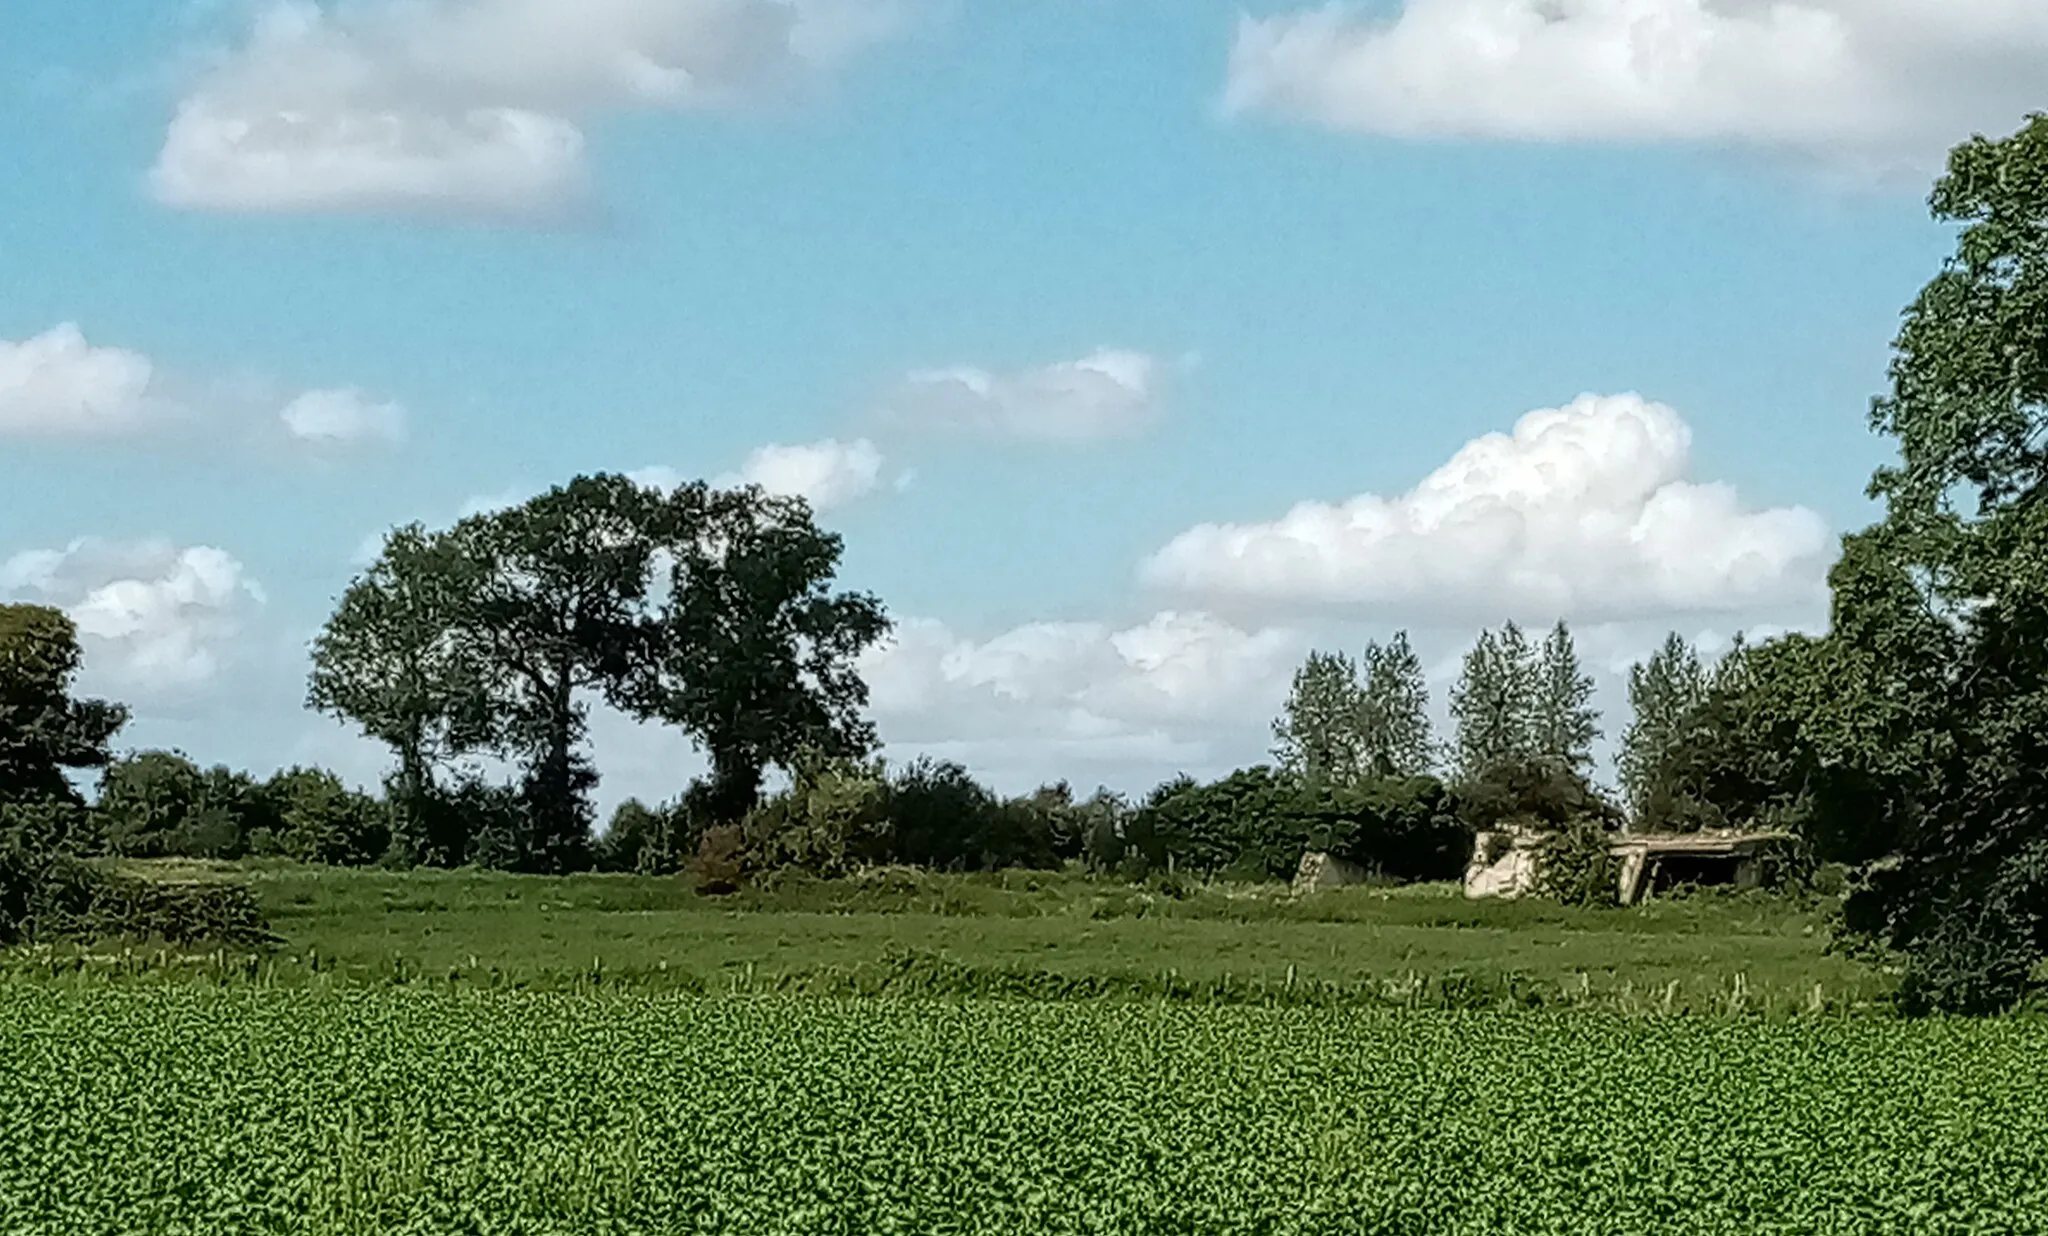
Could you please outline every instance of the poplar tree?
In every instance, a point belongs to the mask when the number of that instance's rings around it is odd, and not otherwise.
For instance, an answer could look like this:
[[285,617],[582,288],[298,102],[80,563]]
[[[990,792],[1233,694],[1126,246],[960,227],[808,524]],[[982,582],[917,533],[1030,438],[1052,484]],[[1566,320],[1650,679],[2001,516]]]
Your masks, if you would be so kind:
[[1384,645],[1368,643],[1361,660],[1363,686],[1360,700],[1363,762],[1366,772],[1380,777],[1413,777],[1433,773],[1438,758],[1428,716],[1429,697],[1421,663],[1404,630],[1398,632]]
[[1306,778],[1345,781],[1356,779],[1365,765],[1360,725],[1364,696],[1356,663],[1345,654],[1314,651],[1295,673],[1282,715],[1273,723],[1274,755],[1285,770]]
[[1647,813],[1658,772],[1674,748],[1687,721],[1703,703],[1710,682],[1692,645],[1673,631],[1655,653],[1630,669],[1628,690],[1632,717],[1622,736],[1617,762],[1621,787],[1632,817],[1640,821]]
[[1451,712],[1455,727],[1455,770],[1462,779],[1476,779],[1503,765],[1529,761],[1536,756],[1536,706],[1538,666],[1526,636],[1515,623],[1509,621],[1499,632],[1483,631],[1465,658],[1460,678],[1451,694]]
[[1562,769],[1583,775],[1593,766],[1592,744],[1600,735],[1597,710],[1593,707],[1594,679],[1582,669],[1567,623],[1559,620],[1544,641],[1536,665],[1534,697],[1531,708],[1533,728],[1532,744],[1535,757]]

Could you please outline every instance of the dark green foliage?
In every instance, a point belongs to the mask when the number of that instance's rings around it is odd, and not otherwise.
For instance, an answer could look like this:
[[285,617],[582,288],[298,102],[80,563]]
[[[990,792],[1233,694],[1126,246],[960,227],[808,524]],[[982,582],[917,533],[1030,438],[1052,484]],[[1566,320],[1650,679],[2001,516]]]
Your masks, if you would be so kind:
[[249,888],[241,884],[206,882],[165,882],[102,873],[74,860],[57,859],[44,874],[32,913],[34,939],[50,939],[159,941],[175,945],[209,944],[248,947],[277,943],[256,898]]
[[1172,870],[1210,876],[1228,871],[1245,878],[1283,878],[1295,871],[1314,822],[1304,798],[1301,779],[1269,766],[1256,766],[1207,785],[1183,779],[1159,787],[1133,815],[1128,840],[1149,871]]
[[1126,821],[1123,873],[1133,877],[1167,870],[1194,875],[1225,875],[1246,879],[1287,879],[1295,872],[1305,850],[1324,850],[1388,878],[1402,881],[1457,878],[1471,852],[1471,831],[1458,817],[1442,783],[1431,777],[1361,779],[1348,785],[1303,778],[1262,765],[1206,785],[1182,778],[1159,787]]
[[274,852],[306,863],[362,867],[382,860],[391,849],[390,809],[373,797],[348,789],[337,776],[324,770],[295,768],[274,775],[261,789],[277,819],[274,831],[263,829],[261,839],[253,833],[250,840],[252,852]]
[[[748,488],[725,493],[697,483],[665,493],[614,475],[579,476],[514,508],[473,516],[438,534],[414,526],[393,532],[377,564],[351,584],[316,644],[309,702],[393,746],[399,766],[389,785],[399,854],[441,863],[466,850],[477,860],[535,873],[575,870],[592,864],[590,795],[598,776],[584,753],[589,700],[599,697],[639,717],[679,726],[710,754],[714,772],[700,804],[718,818],[736,823],[756,801],[765,769],[789,766],[803,749],[860,757],[874,744],[855,659],[888,630],[880,605],[869,596],[829,591],[840,553],[839,539],[816,528],[806,504]],[[437,804],[437,779],[462,756],[498,755],[519,767],[520,818],[501,817],[483,831],[451,836],[446,804]]]
[[813,752],[798,757],[791,787],[759,803],[747,816],[743,829],[753,864],[765,870],[796,869],[826,878],[842,877],[861,867],[889,860],[894,842],[889,787],[880,766]]
[[18,836],[0,836],[0,947],[26,942],[87,941],[110,939],[153,940],[175,945],[208,944],[252,946],[274,942],[258,900],[245,885],[222,883],[165,883],[115,874],[61,849],[36,849]]
[[1022,802],[1005,803],[957,763],[923,757],[904,767],[887,786],[886,813],[894,832],[893,853],[896,861],[940,870],[989,871],[1010,868],[1049,868],[1059,865],[1058,842],[1046,813]]
[[448,539],[413,524],[390,532],[378,561],[351,583],[313,645],[308,707],[354,723],[367,736],[392,747],[398,763],[384,787],[391,807],[395,852],[409,862],[441,862],[464,847],[445,835],[446,813],[435,810],[436,769],[457,756],[496,745],[499,719],[491,707],[492,670],[483,643],[467,637],[462,615],[477,591],[477,565]]
[[1693,646],[1674,631],[1648,660],[1631,667],[1627,684],[1632,718],[1622,736],[1616,764],[1626,805],[1639,825],[1648,827],[1660,795],[1667,815],[1676,799],[1672,785],[1659,783],[1668,773],[1667,765],[1684,729],[1705,700],[1710,678]]
[[115,760],[103,775],[96,810],[101,818],[107,851],[118,856],[142,858],[173,857],[232,859],[248,854],[250,835],[260,828],[274,835],[279,823],[274,805],[247,775],[222,767],[202,770],[178,752],[146,751]]
[[1451,880],[1460,878],[1473,850],[1473,830],[1457,815],[1455,799],[1436,777],[1381,778],[1343,787],[1304,787],[1311,819],[1307,847],[1327,851],[1382,877],[1402,882]]
[[1610,854],[1611,833],[1598,817],[1581,816],[1543,838],[1536,851],[1536,894],[1570,906],[1610,906],[1619,902],[1619,862]]
[[704,801],[706,786],[697,781],[679,800],[651,808],[635,799],[619,805],[597,847],[597,859],[600,870],[653,875],[678,873],[697,851],[702,837],[712,822]]
[[109,761],[109,742],[127,721],[127,709],[103,701],[74,701],[68,692],[81,660],[74,623],[60,611],[41,606],[0,604],[0,804],[58,801],[77,802],[79,797],[65,775],[67,771],[102,767]]
[[1903,953],[1911,965],[1908,1007],[1971,1012],[2006,1006],[2026,994],[2028,976],[2048,953],[2048,874],[2042,821],[2048,818],[2048,505],[2040,500],[2048,488],[2048,116],[2036,116],[2007,140],[1973,139],[1955,150],[1929,202],[1937,220],[1960,226],[1955,252],[1906,311],[1890,366],[1891,390],[1872,404],[1871,426],[1897,442],[1898,462],[1877,472],[1870,491],[1886,504],[1882,523],[1848,539],[1833,575],[1833,620],[1828,638],[1807,650],[1808,671],[1774,683],[1759,709],[1781,768],[1775,791],[1795,804],[1818,859],[1870,864],[1843,907],[1845,926],[1871,944]]
[[0,847],[11,846],[28,853],[88,856],[102,853],[105,848],[103,821],[97,812],[77,803],[60,801],[0,805]]
[[666,598],[640,626],[633,670],[613,690],[614,701],[639,716],[677,726],[703,746],[713,765],[705,806],[720,820],[737,822],[755,803],[768,768],[792,769],[797,758],[812,750],[831,757],[862,758],[874,747],[874,730],[863,714],[868,691],[856,668],[857,658],[890,630],[881,602],[869,594],[830,591],[842,551],[841,538],[818,528],[804,500],[768,495],[756,486],[721,492],[697,483],[681,487],[656,501],[648,534],[671,560]]
[[1580,821],[1592,821],[1604,830],[1618,829],[1624,820],[1620,811],[1577,772],[1552,761],[1534,760],[1497,765],[1483,775],[1463,782],[1456,789],[1456,814],[1473,833],[1505,831],[1545,832],[1564,829]]

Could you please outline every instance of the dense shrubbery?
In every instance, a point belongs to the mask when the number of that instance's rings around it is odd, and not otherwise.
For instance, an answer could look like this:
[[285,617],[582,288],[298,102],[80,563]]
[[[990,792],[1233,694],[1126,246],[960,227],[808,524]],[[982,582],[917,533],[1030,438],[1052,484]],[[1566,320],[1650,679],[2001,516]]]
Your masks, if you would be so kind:
[[1325,850],[1383,876],[1399,880],[1451,879],[1461,872],[1471,850],[1471,830],[1457,817],[1452,796],[1435,777],[1371,778],[1340,785],[1260,765],[1206,785],[1182,777],[1158,787],[1125,821],[1116,856],[1115,870],[1134,878],[1162,870],[1249,879],[1288,878],[1307,849]]

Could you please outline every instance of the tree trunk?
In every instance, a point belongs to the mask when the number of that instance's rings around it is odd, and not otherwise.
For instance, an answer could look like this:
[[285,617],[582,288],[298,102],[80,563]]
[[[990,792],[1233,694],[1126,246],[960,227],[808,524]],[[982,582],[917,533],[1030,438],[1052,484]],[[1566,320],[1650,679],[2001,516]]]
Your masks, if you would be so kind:
[[760,761],[744,753],[727,750],[713,750],[713,768],[707,805],[715,821],[722,824],[738,824],[757,805],[763,773]]

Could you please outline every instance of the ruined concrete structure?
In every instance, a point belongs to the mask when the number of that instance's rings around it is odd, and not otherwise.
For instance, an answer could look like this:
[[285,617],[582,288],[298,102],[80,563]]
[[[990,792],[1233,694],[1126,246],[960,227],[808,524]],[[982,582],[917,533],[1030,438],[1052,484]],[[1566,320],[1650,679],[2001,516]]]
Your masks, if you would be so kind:
[[[1713,831],[1690,834],[1623,833],[1613,837],[1608,852],[1618,861],[1617,894],[1622,905],[1632,905],[1660,890],[1683,884],[1723,884],[1753,888],[1761,876],[1761,855],[1767,848],[1790,839],[1786,833],[1770,832]],[[1518,897],[1534,889],[1544,833],[1524,832],[1480,833],[1464,882],[1467,897]]]
[[1293,882],[1292,891],[1295,895],[1302,895],[1325,889],[1344,887],[1364,882],[1369,875],[1365,868],[1330,854],[1312,851],[1304,854]]

